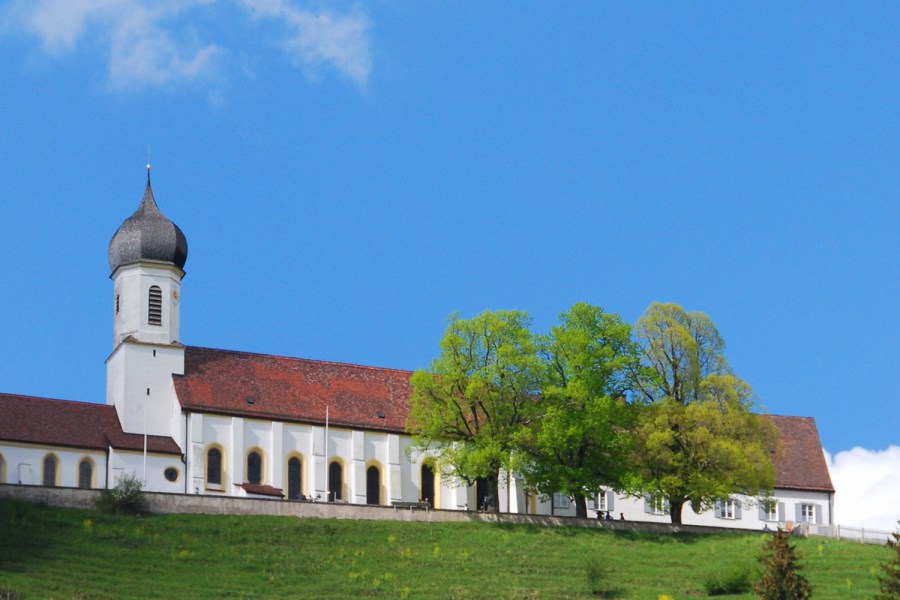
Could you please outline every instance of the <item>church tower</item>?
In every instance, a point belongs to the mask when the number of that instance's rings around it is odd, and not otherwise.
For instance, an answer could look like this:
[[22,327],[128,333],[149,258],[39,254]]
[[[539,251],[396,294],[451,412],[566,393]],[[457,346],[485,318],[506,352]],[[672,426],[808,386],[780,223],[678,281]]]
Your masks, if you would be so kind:
[[170,436],[178,440],[180,407],[175,396],[172,374],[184,374],[184,347],[179,343],[180,320],[180,288],[187,256],[187,241],[181,230],[160,212],[152,192],[148,167],[147,185],[139,207],[117,230],[110,243],[108,253],[111,275],[114,285],[113,352],[107,360],[107,403],[115,406],[124,430],[131,433]]

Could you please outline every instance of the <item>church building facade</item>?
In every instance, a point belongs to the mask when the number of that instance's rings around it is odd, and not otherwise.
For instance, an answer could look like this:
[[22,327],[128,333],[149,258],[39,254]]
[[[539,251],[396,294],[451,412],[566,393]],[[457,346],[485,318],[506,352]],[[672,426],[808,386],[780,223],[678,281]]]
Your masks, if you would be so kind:
[[[106,488],[128,473],[143,480],[145,489],[157,492],[381,505],[423,501],[440,510],[476,510],[482,501],[480,485],[468,485],[443,476],[431,457],[410,450],[411,440],[405,429],[410,391],[410,371],[185,346],[180,339],[181,284],[188,252],[186,236],[157,207],[149,181],[138,209],[121,225],[109,244],[109,262],[113,284],[113,350],[107,361],[106,405],[67,401],[0,393],[0,484]],[[775,527],[791,522],[833,523],[833,489],[812,418],[769,416],[780,431],[783,450],[776,460],[776,490],[771,503],[744,498],[723,499],[714,511],[698,514],[686,507],[684,523],[754,528]],[[515,476],[501,484],[500,510],[517,513],[575,515],[571,500],[559,494],[549,498],[530,496]],[[608,513],[631,520],[668,521],[664,505],[602,491],[589,503],[590,514]]]

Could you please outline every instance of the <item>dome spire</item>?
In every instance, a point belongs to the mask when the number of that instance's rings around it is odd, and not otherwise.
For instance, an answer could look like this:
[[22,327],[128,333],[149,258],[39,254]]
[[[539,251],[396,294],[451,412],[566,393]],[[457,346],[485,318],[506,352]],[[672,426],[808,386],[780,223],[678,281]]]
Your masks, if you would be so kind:
[[183,270],[187,255],[187,241],[180,228],[161,213],[153,195],[150,180],[150,166],[148,162],[147,167],[147,181],[144,194],[138,209],[120,226],[109,245],[109,264],[113,273],[119,266],[137,262],[170,263]]

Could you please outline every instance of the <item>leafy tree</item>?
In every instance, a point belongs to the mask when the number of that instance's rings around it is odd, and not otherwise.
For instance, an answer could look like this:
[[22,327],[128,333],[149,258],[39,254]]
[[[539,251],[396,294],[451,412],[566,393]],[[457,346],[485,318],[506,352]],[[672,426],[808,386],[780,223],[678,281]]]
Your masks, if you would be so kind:
[[778,529],[772,536],[765,546],[759,559],[762,569],[760,580],[752,586],[762,600],[804,600],[810,598],[812,594],[812,587],[807,580],[800,572],[802,568],[794,546],[790,542],[790,534]]
[[412,390],[407,426],[413,437],[413,447],[437,452],[439,465],[471,484],[478,478],[484,478],[488,484],[489,510],[499,511],[498,486],[501,470],[511,470],[515,450],[522,433],[539,415],[540,406],[539,385],[541,374],[541,363],[535,338],[529,330],[530,321],[526,313],[519,311],[487,311],[469,320],[453,315],[440,344],[441,352],[428,369],[415,372],[411,378]]
[[710,319],[704,313],[684,311],[679,305],[653,303],[635,325],[635,335],[642,351],[642,365],[633,372],[634,389],[645,403],[635,433],[637,469],[629,482],[629,490],[667,499],[672,523],[681,523],[683,505],[689,503],[697,512],[711,508],[717,501],[738,493],[754,496],[768,492],[774,486],[774,469],[770,455],[777,442],[777,433],[770,422],[752,412],[752,391],[748,384],[733,373],[724,357],[724,342]]
[[542,350],[545,366],[542,394],[544,408],[542,417],[526,432],[527,438],[524,443],[526,460],[519,470],[537,491],[546,494],[562,492],[574,497],[577,516],[586,517],[586,496],[595,494],[602,487],[617,488],[626,469],[631,437],[628,430],[632,411],[624,402],[624,392],[628,384],[628,372],[638,363],[636,348],[631,339],[630,327],[618,315],[604,313],[602,308],[579,302],[560,316],[560,323],[543,339]]
[[900,527],[899,529],[891,534],[893,539],[889,539],[887,543],[889,547],[893,552],[893,557],[882,565],[883,574],[878,576],[879,584],[879,593],[876,597],[876,600],[897,600],[900,596]]

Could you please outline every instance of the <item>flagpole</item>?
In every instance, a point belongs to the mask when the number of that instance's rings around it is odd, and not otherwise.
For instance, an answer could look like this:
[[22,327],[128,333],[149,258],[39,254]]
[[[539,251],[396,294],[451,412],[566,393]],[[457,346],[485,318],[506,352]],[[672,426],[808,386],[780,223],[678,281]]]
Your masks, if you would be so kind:
[[325,480],[326,502],[331,502],[329,482],[330,466],[328,463],[328,442],[329,420],[329,408],[326,403],[325,437],[324,444],[324,451],[326,467]]

